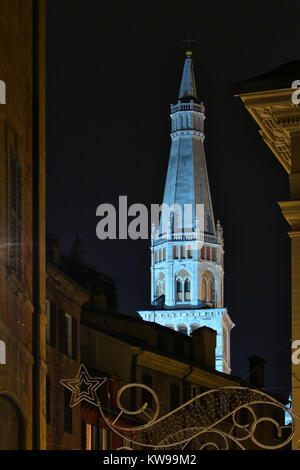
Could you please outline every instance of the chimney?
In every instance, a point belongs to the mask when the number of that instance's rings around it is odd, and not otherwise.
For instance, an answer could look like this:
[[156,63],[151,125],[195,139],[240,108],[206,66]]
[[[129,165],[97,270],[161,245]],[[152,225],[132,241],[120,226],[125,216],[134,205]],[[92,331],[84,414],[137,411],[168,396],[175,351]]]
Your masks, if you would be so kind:
[[195,360],[200,364],[207,367],[215,369],[215,360],[216,338],[216,331],[208,327],[204,326],[199,328],[198,328],[191,333],[193,344],[193,352]]
[[248,358],[249,364],[249,383],[259,388],[263,388],[264,386],[264,366],[266,362],[265,360],[258,356],[254,355],[253,355]]
[[60,250],[59,241],[58,237],[54,234],[47,234],[46,242],[47,256],[47,261],[54,265],[54,266],[59,267],[60,263]]

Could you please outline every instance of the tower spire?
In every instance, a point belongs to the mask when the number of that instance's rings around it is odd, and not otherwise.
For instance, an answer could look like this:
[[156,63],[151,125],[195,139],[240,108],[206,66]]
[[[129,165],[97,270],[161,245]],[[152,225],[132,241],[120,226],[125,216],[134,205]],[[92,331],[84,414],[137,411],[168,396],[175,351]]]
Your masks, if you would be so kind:
[[194,72],[192,56],[191,44],[196,41],[188,37],[188,39],[183,41],[186,45],[186,57],[182,77],[179,95],[180,100],[192,99],[196,101],[197,99],[197,93],[196,89]]

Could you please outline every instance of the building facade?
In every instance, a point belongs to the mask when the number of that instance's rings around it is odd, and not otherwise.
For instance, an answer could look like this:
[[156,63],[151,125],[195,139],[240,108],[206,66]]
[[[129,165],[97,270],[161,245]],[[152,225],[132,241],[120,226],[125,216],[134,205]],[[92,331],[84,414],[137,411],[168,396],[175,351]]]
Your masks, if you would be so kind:
[[[300,116],[299,93],[293,84],[299,77],[300,61],[292,61],[266,74],[232,85],[232,94],[240,97],[245,107],[259,127],[259,131],[263,139],[289,176],[290,184],[290,200],[279,202],[283,215],[290,225],[289,235],[291,239],[291,273],[292,289],[291,293],[292,307],[291,323],[292,335],[291,342],[292,352],[296,353],[299,346],[300,332]],[[295,360],[291,361],[292,403],[292,411],[300,417],[300,391],[299,387],[300,369],[298,355]],[[300,450],[300,426],[296,419],[295,435],[293,439],[293,450]]]
[[[159,398],[161,415],[167,414],[199,393],[214,388],[240,383],[230,376],[215,371],[215,356],[216,332],[208,327],[200,328],[194,332],[192,337],[171,330],[154,323],[147,323],[137,318],[115,313],[107,313],[87,308],[82,312],[81,335],[81,359],[92,376],[108,377],[108,388],[104,387],[100,390],[99,398],[105,412],[111,416],[111,423],[116,419],[120,411],[117,405],[116,398],[119,389],[126,384],[135,383],[146,385],[155,391]],[[83,444],[85,449],[114,449],[126,445],[133,446],[125,439],[120,441],[120,436],[110,430],[104,422],[97,408],[82,402]],[[156,407],[152,396],[140,387],[134,387],[122,396],[122,406],[128,410],[139,410],[147,401],[147,413],[151,415]],[[144,424],[147,415],[139,414],[130,416],[123,414],[117,424],[127,428]],[[106,403],[108,392],[110,405]]]
[[46,449],[46,417],[45,394],[46,389],[45,292],[45,75],[45,0],[2,0],[1,4],[0,27],[0,78],[5,84],[5,104],[0,104],[0,310],[0,350],[0,450],[26,449]]
[[224,250],[223,231],[219,222],[215,223],[208,178],[204,147],[204,131],[205,109],[203,104],[199,102],[197,95],[191,51],[187,51],[177,105],[171,105],[171,118],[172,124],[171,137],[172,141],[159,228],[153,227],[151,247],[151,309],[138,312],[144,320],[158,323],[184,333],[190,334],[194,330],[202,326],[207,326],[217,331],[216,361],[216,369],[230,374],[230,331],[234,326],[224,305]]
[[[104,312],[84,308],[82,313],[81,334],[81,358],[91,377],[107,378],[106,383],[99,389],[98,397],[102,410],[90,403],[82,402],[83,439],[83,448],[90,449],[110,450],[125,446],[137,449],[145,449],[142,444],[152,445],[177,432],[178,437],[192,422],[195,427],[211,427],[216,422],[222,432],[232,433],[233,423],[229,413],[240,406],[239,397],[240,391],[234,387],[248,387],[246,402],[253,404],[260,422],[255,431],[255,437],[259,443],[272,446],[278,445],[282,439],[273,423],[266,418],[275,419],[281,427],[284,423],[284,410],[261,404],[257,406],[259,398],[250,398],[249,386],[254,390],[263,390],[264,382],[264,361],[256,356],[249,357],[251,385],[237,377],[215,370],[216,331],[204,326],[197,329],[189,336],[152,322],[146,323],[140,319],[115,313]],[[234,438],[242,438],[242,445],[247,449],[255,449],[259,448],[242,429],[237,426],[230,442],[230,449],[238,449],[239,445],[234,442]],[[159,417],[168,417],[160,423],[160,420],[144,432],[137,431],[137,427],[146,424],[155,412],[157,403],[154,395],[149,393],[143,386],[148,387],[154,391],[159,401]],[[202,444],[218,441],[218,434],[209,432],[187,445],[186,449],[200,450]],[[235,414],[235,422],[249,430],[253,422],[253,416],[245,409]],[[109,427],[103,418],[103,413],[110,422],[120,426],[120,435]],[[117,399],[118,393],[122,387],[132,384],[119,398],[123,411],[121,414]],[[202,394],[210,394],[197,401],[192,399]],[[221,391],[223,387],[229,387],[223,396]],[[281,403],[285,403],[280,397],[276,397]],[[179,411],[183,404],[185,412]]]
[[61,386],[60,381],[63,377],[68,377],[71,371],[75,376],[80,364],[80,318],[82,305],[90,299],[88,293],[59,269],[57,265],[47,262],[47,279],[46,283],[47,289],[46,311],[47,321],[46,336],[47,348],[46,409],[47,431],[47,450],[77,450],[82,448],[82,434],[80,408],[70,408],[70,392]]

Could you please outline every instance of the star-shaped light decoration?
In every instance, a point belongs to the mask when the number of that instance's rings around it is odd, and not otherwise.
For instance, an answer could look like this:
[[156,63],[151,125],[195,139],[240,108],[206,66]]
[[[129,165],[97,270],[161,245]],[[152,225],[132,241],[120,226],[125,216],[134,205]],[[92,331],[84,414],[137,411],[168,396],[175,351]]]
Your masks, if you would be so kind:
[[75,379],[61,379],[60,382],[61,384],[72,392],[70,404],[70,407],[74,407],[82,401],[84,400],[94,405],[98,405],[98,402],[96,393],[97,389],[103,385],[107,381],[107,377],[95,377],[91,378],[85,366],[81,364]]

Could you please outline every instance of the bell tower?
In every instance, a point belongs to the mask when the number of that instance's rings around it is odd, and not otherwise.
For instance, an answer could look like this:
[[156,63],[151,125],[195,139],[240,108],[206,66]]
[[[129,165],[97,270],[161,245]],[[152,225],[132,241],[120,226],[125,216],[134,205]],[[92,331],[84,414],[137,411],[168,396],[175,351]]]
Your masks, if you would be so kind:
[[[204,147],[204,131],[205,109],[203,103],[198,101],[191,50],[187,50],[177,104],[171,106],[171,146],[159,228],[153,227],[151,245],[151,310],[139,312],[144,320],[155,322],[187,334],[202,326],[209,326],[217,331],[216,369],[230,374],[230,330],[234,326],[224,306],[223,293],[224,272],[223,267],[223,231],[219,222],[215,223],[209,185]],[[191,211],[188,226],[184,223],[178,224],[175,220],[183,217],[185,205],[189,205]],[[199,244],[198,216],[197,209],[201,204],[204,208],[203,225]],[[179,215],[174,211],[165,215],[165,208],[182,208]]]

